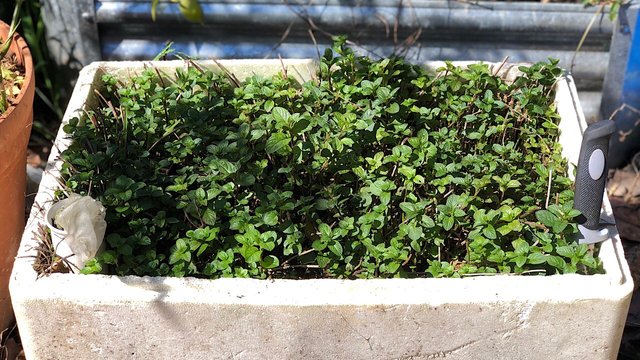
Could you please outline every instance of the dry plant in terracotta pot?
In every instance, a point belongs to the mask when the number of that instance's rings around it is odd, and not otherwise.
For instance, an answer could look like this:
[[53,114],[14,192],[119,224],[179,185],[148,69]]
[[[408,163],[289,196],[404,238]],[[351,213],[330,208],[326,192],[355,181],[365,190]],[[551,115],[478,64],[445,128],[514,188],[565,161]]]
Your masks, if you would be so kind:
[[0,205],[0,264],[0,329],[7,327],[13,319],[8,288],[10,274],[24,225],[24,205],[26,181],[25,169],[26,165],[26,151],[32,124],[34,91],[35,87],[31,54],[25,41],[15,33],[21,1],[17,1],[11,25],[0,21],[0,57],[1,61],[0,104]]

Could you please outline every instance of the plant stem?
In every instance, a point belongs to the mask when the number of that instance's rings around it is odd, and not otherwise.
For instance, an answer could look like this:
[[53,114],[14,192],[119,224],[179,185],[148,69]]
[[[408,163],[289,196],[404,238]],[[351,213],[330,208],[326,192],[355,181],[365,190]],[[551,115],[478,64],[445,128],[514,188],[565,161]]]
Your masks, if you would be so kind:
[[5,41],[0,48],[0,59],[4,58],[9,49],[12,41],[13,35],[14,35],[19,24],[20,8],[24,0],[17,0],[15,6],[13,14],[9,32]]

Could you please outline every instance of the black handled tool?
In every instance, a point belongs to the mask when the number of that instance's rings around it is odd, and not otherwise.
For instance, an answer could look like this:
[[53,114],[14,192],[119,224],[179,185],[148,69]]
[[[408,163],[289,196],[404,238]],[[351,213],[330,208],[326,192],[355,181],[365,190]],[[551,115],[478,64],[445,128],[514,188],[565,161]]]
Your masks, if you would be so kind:
[[610,120],[602,120],[587,127],[584,133],[579,156],[575,185],[574,207],[582,213],[578,226],[582,235],[579,243],[598,243],[608,237],[608,232],[606,228],[603,229],[600,223],[600,215],[607,174],[607,158],[610,137],[616,130],[615,123]]

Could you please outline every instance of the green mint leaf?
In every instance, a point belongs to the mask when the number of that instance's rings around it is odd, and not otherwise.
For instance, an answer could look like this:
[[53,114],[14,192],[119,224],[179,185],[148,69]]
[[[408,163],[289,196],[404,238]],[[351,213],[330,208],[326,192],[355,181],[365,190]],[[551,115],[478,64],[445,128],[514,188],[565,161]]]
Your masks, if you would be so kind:
[[274,107],[272,111],[272,116],[273,114],[274,120],[278,123],[282,123],[284,124],[289,123],[288,122],[291,117],[291,115],[288,110],[285,109],[281,107]]
[[281,133],[273,133],[269,138],[266,143],[265,147],[265,151],[269,154],[276,153],[288,147],[290,140],[289,136],[285,134]]
[[407,234],[411,240],[418,240],[422,238],[424,236],[422,228],[414,225],[415,224],[409,223],[408,226],[407,231],[408,229]]
[[216,224],[217,216],[216,212],[212,209],[211,208],[207,208],[204,212],[202,216],[202,220],[205,224],[210,225],[212,226]]
[[529,245],[525,240],[521,239],[517,239],[512,242],[512,246],[514,247],[515,251],[516,254],[521,255],[525,255],[528,253],[529,249]]
[[494,227],[490,224],[488,224],[483,230],[482,232],[485,237],[489,239],[496,239],[497,237],[496,231]]
[[575,254],[573,247],[566,245],[568,246],[562,246],[556,247],[556,251],[558,255],[568,258],[572,258]]
[[452,217],[446,216],[442,218],[442,222],[443,228],[444,230],[448,231],[452,229],[454,225],[454,218]]
[[277,267],[281,264],[280,263],[278,258],[272,255],[267,255],[261,262],[261,266],[264,268],[268,269],[272,269]]
[[559,221],[559,219],[556,215],[551,212],[547,210],[540,210],[535,213],[536,217],[541,223],[550,228],[551,228],[556,225]]
[[566,263],[562,257],[556,256],[551,255],[547,257],[547,263],[551,266],[559,270],[563,270],[566,264]]
[[342,258],[343,254],[343,249],[342,245],[338,242],[334,242],[328,246],[329,250],[333,253],[340,258]]
[[278,222],[278,215],[276,211],[270,211],[264,214],[263,215],[263,222],[267,225],[272,226],[277,224]]
[[533,252],[535,253],[530,253],[527,258],[529,263],[533,265],[537,265],[542,264],[547,262],[547,258],[548,256],[538,252]]

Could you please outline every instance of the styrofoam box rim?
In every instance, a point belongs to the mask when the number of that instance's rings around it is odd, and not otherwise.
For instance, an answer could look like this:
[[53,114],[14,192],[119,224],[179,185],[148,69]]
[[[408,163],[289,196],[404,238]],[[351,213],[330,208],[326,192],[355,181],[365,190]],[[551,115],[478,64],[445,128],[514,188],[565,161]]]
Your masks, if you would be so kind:
[[[550,301],[567,302],[589,299],[620,300],[631,294],[633,285],[617,231],[601,245],[600,256],[607,274],[595,275],[512,276],[506,275],[469,277],[458,279],[451,278],[346,280],[332,279],[288,280],[222,279],[212,280],[185,278],[55,274],[37,279],[37,273],[32,269],[35,241],[34,233],[39,223],[43,223],[44,210],[51,205],[54,190],[59,188],[57,180],[61,163],[57,156],[69,145],[62,126],[85,109],[101,74],[106,72],[124,76],[150,66],[166,71],[195,65],[189,61],[171,61],[167,62],[96,62],[84,68],[80,75],[64,118],[23,237],[12,275],[11,288],[14,303],[31,299],[49,299],[60,302],[107,303],[111,304],[158,300],[159,293],[165,302],[310,306],[319,305],[438,304],[451,303],[493,303],[505,301]],[[564,153],[571,163],[576,164],[582,135],[586,125],[572,77],[567,74],[558,81],[556,91],[557,109],[562,118],[561,127]],[[307,80],[318,66],[312,59],[289,59],[284,60],[226,60],[197,62],[199,66],[210,68],[222,66],[242,78],[252,74],[269,75],[279,72],[286,66],[288,75]],[[433,69],[441,66],[443,62],[429,62],[424,66]],[[605,197],[605,213],[611,214],[609,203]],[[492,68],[504,70],[504,64],[491,64]]]

